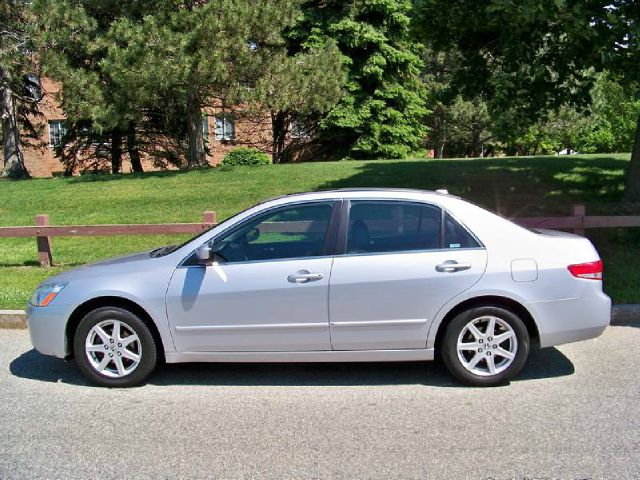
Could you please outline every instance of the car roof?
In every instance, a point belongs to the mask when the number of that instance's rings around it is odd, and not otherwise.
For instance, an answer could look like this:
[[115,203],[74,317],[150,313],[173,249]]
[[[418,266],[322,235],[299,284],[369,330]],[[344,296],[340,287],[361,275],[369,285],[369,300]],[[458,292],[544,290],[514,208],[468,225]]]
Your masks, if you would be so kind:
[[304,192],[299,192],[283,195],[265,200],[260,203],[265,203],[277,200],[290,199],[288,198],[299,197],[303,198],[307,197],[326,198],[334,196],[340,196],[346,194],[361,194],[364,196],[369,196],[374,197],[378,194],[383,193],[400,193],[409,194],[409,196],[424,195],[433,195],[446,196],[456,198],[460,198],[450,194],[444,190],[436,191],[416,189],[406,188],[391,188],[369,187],[363,187],[359,188],[350,188],[332,189]]

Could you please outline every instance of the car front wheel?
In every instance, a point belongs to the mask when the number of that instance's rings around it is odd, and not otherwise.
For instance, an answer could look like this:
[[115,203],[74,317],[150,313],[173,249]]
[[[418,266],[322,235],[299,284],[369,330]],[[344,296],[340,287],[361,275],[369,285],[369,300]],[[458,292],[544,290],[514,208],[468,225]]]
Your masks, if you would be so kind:
[[154,339],[147,325],[138,317],[131,312],[117,307],[103,307],[89,312],[81,321],[74,336],[74,349],[76,361],[84,375],[90,380],[100,385],[110,387],[128,387],[136,385],[145,380],[155,368],[157,361],[157,351]]
[[529,353],[530,341],[526,326],[518,316],[506,309],[492,306],[472,308],[459,314],[448,324],[442,344],[442,358],[450,373],[464,384],[474,386],[492,386],[501,384],[515,377],[525,364]]

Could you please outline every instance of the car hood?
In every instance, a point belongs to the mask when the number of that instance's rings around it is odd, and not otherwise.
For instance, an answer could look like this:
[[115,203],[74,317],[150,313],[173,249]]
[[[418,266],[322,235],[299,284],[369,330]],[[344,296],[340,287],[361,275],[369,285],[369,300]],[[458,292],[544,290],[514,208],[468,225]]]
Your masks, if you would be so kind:
[[115,273],[126,274],[146,270],[157,259],[150,256],[150,251],[146,251],[133,254],[102,260],[77,267],[60,273],[42,282],[44,284],[58,282],[65,282],[79,278],[83,278],[110,274]]

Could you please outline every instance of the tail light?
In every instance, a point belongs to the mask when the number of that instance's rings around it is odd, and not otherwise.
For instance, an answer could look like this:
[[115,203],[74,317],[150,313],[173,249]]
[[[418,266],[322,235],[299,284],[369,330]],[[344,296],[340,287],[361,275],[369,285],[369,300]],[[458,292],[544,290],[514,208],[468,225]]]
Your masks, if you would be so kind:
[[570,265],[567,267],[570,272],[574,277],[586,279],[602,280],[603,276],[603,264],[602,260],[597,260],[599,261]]

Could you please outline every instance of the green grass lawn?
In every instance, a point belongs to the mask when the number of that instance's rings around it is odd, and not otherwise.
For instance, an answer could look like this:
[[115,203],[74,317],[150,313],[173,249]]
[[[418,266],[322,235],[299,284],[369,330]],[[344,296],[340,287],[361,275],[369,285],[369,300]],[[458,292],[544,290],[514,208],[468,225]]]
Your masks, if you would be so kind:
[[[483,159],[409,160],[329,162],[248,167],[226,167],[186,172],[165,172],[108,176],[90,176],[19,181],[0,180],[0,225],[33,225],[36,213],[48,213],[52,224],[200,222],[203,210],[217,210],[219,220],[266,198],[293,192],[348,187],[401,187],[431,189],[446,188],[451,192],[507,216],[537,216],[569,214],[571,203],[585,203],[589,214],[615,215],[617,204],[623,191],[624,171],[629,158],[628,154],[584,155],[565,157],[528,157]],[[22,308],[37,283],[53,273],[98,259],[180,241],[184,236],[92,237],[67,238],[57,237],[52,239],[55,268],[43,269],[38,266],[35,239],[0,239],[0,308]],[[605,288],[617,303],[640,302],[640,229],[610,229],[587,232],[605,260]]]

